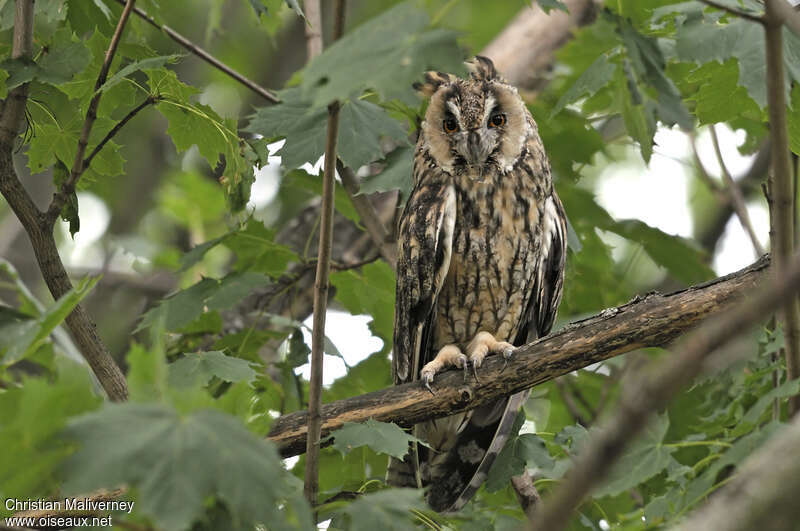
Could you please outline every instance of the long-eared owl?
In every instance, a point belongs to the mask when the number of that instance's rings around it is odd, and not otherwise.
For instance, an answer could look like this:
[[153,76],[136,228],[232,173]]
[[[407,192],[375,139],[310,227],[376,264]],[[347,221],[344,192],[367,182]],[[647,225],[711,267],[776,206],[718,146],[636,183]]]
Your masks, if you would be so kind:
[[[393,376],[396,384],[419,380],[430,389],[436,373],[447,367],[457,367],[478,377],[478,369],[489,352],[511,358],[514,348],[550,332],[561,297],[566,253],[566,224],[564,210],[553,186],[549,164],[535,122],[514,87],[503,82],[490,59],[478,56],[470,64],[470,79],[430,71],[416,88],[430,99],[415,150],[412,189],[400,221],[393,359]],[[426,501],[437,511],[455,511],[468,502],[486,478],[492,464],[508,438],[515,419],[529,392],[523,391],[475,410],[417,424],[414,432],[431,447],[420,446],[403,461],[392,460],[387,478],[392,485],[427,487]]]

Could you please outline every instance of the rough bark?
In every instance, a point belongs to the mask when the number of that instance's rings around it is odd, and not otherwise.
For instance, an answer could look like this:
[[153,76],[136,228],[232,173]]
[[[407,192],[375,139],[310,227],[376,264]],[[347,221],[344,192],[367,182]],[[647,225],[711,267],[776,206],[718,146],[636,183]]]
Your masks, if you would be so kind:
[[[769,260],[763,258],[751,266],[731,275],[667,295],[651,294],[615,308],[608,309],[593,317],[574,323],[547,337],[519,348],[505,371],[501,357],[489,356],[482,368],[480,384],[470,377],[465,383],[462,371],[448,371],[437,376],[433,395],[417,382],[393,387],[328,404],[322,407],[322,436],[342,426],[344,422],[362,422],[370,418],[386,422],[394,422],[404,426],[470,409],[606,359],[643,347],[665,345],[698,324],[710,315],[730,306],[743,293],[757,285],[765,276]],[[305,448],[307,413],[303,411],[282,416],[276,420],[268,437],[277,444],[283,457],[298,455]]]

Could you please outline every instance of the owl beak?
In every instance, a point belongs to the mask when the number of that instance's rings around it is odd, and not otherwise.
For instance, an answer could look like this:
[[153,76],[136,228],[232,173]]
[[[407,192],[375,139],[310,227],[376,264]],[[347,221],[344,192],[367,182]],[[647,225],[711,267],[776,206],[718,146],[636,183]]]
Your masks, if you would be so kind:
[[486,161],[491,151],[489,144],[480,130],[472,130],[468,132],[467,145],[467,153],[464,154],[470,166],[482,166]]

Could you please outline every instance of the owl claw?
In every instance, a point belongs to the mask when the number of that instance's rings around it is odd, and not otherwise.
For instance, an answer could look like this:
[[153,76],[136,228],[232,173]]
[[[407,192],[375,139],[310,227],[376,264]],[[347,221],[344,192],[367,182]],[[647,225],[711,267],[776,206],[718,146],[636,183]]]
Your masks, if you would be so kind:
[[476,381],[476,382],[480,384],[481,382],[478,376],[477,369],[479,366],[479,364],[475,363],[472,364],[473,370],[473,374]]
[[430,385],[433,381],[434,377],[434,372],[422,371],[421,378],[425,388],[433,395],[435,394]]
[[507,347],[503,349],[502,354],[504,359],[504,363],[502,369],[501,368],[501,373],[505,370],[508,365],[508,363],[512,356],[515,349],[514,347]]

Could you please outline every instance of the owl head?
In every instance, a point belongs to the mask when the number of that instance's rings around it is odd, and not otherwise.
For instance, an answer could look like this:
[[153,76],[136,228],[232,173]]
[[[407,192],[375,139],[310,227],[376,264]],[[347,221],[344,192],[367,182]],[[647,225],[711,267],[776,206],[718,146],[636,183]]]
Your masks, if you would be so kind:
[[466,64],[470,70],[470,77],[466,79],[439,72],[429,72],[425,74],[425,82],[417,84],[415,88],[431,100],[421,126],[422,138],[430,155],[442,169],[452,174],[467,175],[480,181],[490,174],[503,174],[511,170],[521,154],[527,139],[533,132],[533,122],[516,89],[499,77],[491,60],[477,55],[474,60]]

